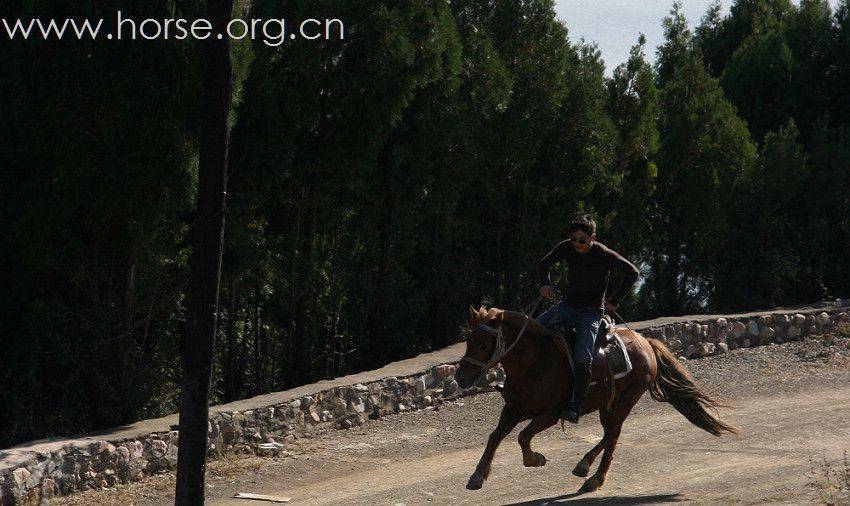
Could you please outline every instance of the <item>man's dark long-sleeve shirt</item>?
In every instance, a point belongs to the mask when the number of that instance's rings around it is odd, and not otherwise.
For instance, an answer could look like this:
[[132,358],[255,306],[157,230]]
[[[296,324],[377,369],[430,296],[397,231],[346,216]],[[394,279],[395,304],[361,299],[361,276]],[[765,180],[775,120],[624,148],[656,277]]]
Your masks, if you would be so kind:
[[[604,308],[603,298],[617,306],[635,283],[639,275],[639,271],[633,264],[617,253],[595,240],[591,250],[584,254],[577,252],[571,241],[563,241],[539,261],[538,266],[541,282],[546,285],[551,285],[549,274],[549,267],[560,260],[565,260],[568,267],[568,284],[565,300],[572,307]],[[605,297],[610,271],[618,271],[623,275],[618,287]]]

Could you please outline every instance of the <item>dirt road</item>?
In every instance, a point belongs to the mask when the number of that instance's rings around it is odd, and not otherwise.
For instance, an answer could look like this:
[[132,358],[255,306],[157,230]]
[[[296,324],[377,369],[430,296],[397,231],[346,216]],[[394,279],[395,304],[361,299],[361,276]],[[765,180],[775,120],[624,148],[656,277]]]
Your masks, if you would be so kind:
[[[496,393],[463,398],[433,411],[393,415],[348,431],[332,431],[316,438],[299,440],[291,458],[254,459],[250,470],[208,478],[207,504],[243,506],[270,504],[231,498],[237,491],[291,497],[291,504],[330,505],[531,504],[657,504],[683,502],[703,504],[808,503],[819,497],[807,475],[818,474],[811,460],[838,462],[850,445],[850,367],[845,344],[842,352],[812,350],[803,342],[735,352],[688,363],[688,367],[707,390],[738,407],[721,411],[721,417],[743,429],[740,435],[717,438],[696,428],[670,406],[644,397],[626,422],[606,486],[594,493],[578,495],[582,480],[571,475],[570,470],[602,434],[596,414],[583,418],[580,425],[544,431],[533,440],[533,448],[548,457],[544,468],[523,468],[516,437],[519,427],[504,442],[497,453],[490,478],[479,491],[465,490],[465,485],[476,464],[503,403]],[[142,485],[119,501],[123,504],[170,504],[170,489],[167,483],[158,487]]]

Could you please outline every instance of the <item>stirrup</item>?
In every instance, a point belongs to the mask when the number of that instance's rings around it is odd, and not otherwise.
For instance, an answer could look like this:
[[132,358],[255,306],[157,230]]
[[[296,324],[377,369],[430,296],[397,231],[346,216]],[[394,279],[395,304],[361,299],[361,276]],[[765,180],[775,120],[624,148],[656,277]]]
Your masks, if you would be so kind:
[[576,409],[571,406],[566,406],[562,411],[561,415],[561,419],[569,422],[574,424],[578,424],[580,416],[580,414],[577,409]]

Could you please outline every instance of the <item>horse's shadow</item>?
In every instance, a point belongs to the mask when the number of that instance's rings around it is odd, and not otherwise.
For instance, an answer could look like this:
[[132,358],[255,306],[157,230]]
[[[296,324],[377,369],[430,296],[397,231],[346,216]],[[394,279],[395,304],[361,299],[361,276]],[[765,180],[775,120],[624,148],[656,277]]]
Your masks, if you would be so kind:
[[597,505],[631,505],[654,504],[686,501],[677,493],[633,496],[581,497],[587,494],[583,492],[575,492],[573,493],[551,497],[535,499],[516,503],[507,503],[502,506],[546,506],[560,504]]

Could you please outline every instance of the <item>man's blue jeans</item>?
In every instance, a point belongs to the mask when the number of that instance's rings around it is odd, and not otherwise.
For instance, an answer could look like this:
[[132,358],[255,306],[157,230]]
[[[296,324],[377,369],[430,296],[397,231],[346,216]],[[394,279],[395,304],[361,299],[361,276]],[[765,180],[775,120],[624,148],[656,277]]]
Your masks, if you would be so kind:
[[574,352],[574,361],[579,364],[588,365],[592,364],[594,343],[603,317],[603,311],[599,309],[585,308],[573,308],[564,301],[560,301],[542,314],[537,320],[546,327],[566,334],[567,328],[574,328],[576,332],[576,342]]

